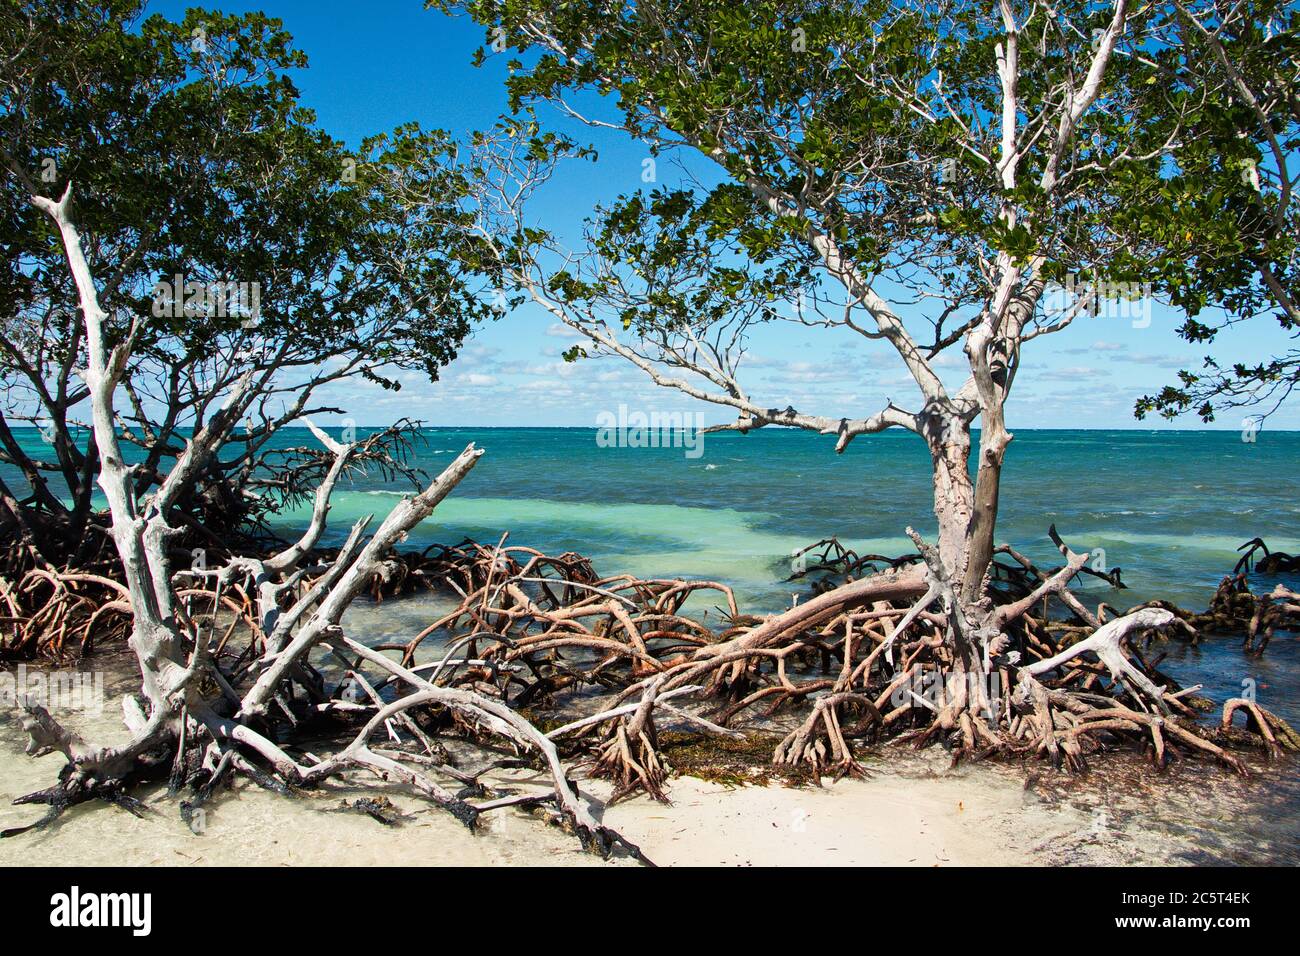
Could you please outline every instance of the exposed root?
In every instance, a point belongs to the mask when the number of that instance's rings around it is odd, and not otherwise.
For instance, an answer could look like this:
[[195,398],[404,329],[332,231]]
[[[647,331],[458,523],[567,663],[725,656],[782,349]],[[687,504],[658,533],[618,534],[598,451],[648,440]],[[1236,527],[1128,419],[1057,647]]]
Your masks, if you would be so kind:
[[[1079,603],[1067,588],[1088,558],[1074,552],[1051,530],[1065,563],[1045,574],[1026,562],[1019,586],[972,605],[961,601],[934,550],[917,537],[918,555],[883,563],[889,569],[825,590],[766,620],[739,614],[729,591],[715,582],[671,582],[599,576],[574,554],[551,558],[523,548],[467,544],[440,552],[453,588],[463,595],[460,605],[401,648],[407,665],[432,672],[438,681],[473,687],[530,708],[557,704],[591,686],[614,696],[605,710],[553,730],[575,751],[590,750],[593,773],[614,779],[616,800],[640,790],[662,800],[669,765],[659,752],[654,719],[677,719],[710,733],[724,733],[759,709],[769,719],[791,710],[801,715],[773,751],[775,766],[803,769],[808,777],[861,772],[851,741],[906,738],[920,745],[944,743],[957,759],[978,759],[1000,753],[1038,753],[1069,769],[1083,770],[1089,754],[1121,745],[1146,749],[1159,767],[1175,756],[1203,756],[1244,773],[1242,762],[1194,728],[1184,692],[1128,644],[1181,626],[1179,615],[1161,607],[1141,607],[1106,623]],[[711,591],[726,599],[720,622],[710,629],[683,611],[681,597]],[[860,558],[829,539],[814,546],[819,567],[863,569],[879,556]],[[419,647],[435,635],[450,642],[446,658],[435,666],[413,664]],[[667,700],[697,687],[712,710],[690,713]],[[1034,615],[1046,602],[1062,602],[1074,618]]]
[[[283,794],[320,786],[348,770],[362,770],[408,787],[472,828],[481,814],[525,802],[492,793],[479,779],[499,760],[468,773],[449,764],[444,746],[435,739],[440,723],[450,719],[450,731],[475,742],[502,738],[519,752],[534,754],[551,776],[551,794],[527,799],[529,806],[547,803],[587,848],[606,855],[621,846],[634,858],[648,863],[638,848],[593,818],[568,777],[555,744],[503,700],[506,696],[488,683],[455,688],[436,682],[457,672],[444,658],[429,679],[380,652],[345,637],[338,621],[352,600],[380,575],[396,541],[424,517],[472,467],[481,453],[471,445],[423,493],[400,503],[371,537],[363,538],[370,520],[361,521],[330,566],[303,565],[322,531],[329,492],[351,451],[317,432],[336,457],[318,497],[312,523],[299,541],[265,558],[235,557],[218,569],[192,568],[178,573],[173,580],[202,583],[200,587],[166,587],[167,576],[136,580],[136,586],[150,588],[158,608],[175,608],[174,619],[155,618],[153,602],[133,618],[133,642],[141,667],[143,694],[127,710],[132,741],[117,749],[93,746],[59,724],[44,708],[30,702],[25,709],[30,753],[62,752],[66,761],[56,785],[17,801],[47,804],[50,812],[31,825],[6,831],[6,838],[50,824],[67,807],[90,800],[106,800],[137,814],[142,808],[125,790],[148,776],[167,776],[171,791],[192,790],[179,809],[186,822],[236,773]],[[361,725],[349,743],[329,756],[294,755],[290,742],[324,722]],[[319,648],[343,663],[342,678],[332,690],[308,659]],[[346,686],[363,687],[369,702],[363,704],[345,693]],[[402,687],[396,697],[381,697],[375,685]],[[225,608],[233,623],[220,626],[217,612]],[[164,554],[145,550],[146,560],[165,562]],[[382,734],[393,747],[376,747],[372,739]],[[198,599],[210,597],[205,615]],[[459,794],[441,781],[455,781]],[[240,629],[239,647],[231,636]]]
[[837,780],[844,776],[866,777],[866,770],[855,758],[840,719],[840,708],[853,704],[867,711],[874,723],[879,724],[883,718],[868,696],[860,694],[836,693],[817,698],[810,713],[801,725],[786,736],[775,749],[773,760],[774,764],[795,766],[806,764],[814,781],[826,772],[831,772]]
[[[1284,552],[1271,551],[1261,538],[1257,537],[1246,542],[1237,549],[1243,553],[1233,571],[1234,575],[1247,573],[1253,570],[1263,574],[1292,573],[1300,573],[1300,556],[1294,556]],[[1262,558],[1255,558],[1258,551],[1264,552]]]
[[593,762],[593,774],[611,778],[616,786],[609,802],[614,803],[640,790],[661,802],[669,803],[662,787],[667,777],[667,768],[657,749],[652,726],[638,728],[621,719],[615,723],[610,737],[597,747]]
[[[1087,562],[1050,530],[1065,563],[1044,572],[1006,545],[998,550],[1015,561],[990,572],[997,585],[977,603],[963,602],[934,549],[913,533],[918,552],[895,559],[853,554],[832,538],[804,550],[815,559],[795,576],[822,574],[812,596],[767,619],[741,614],[730,588],[719,582],[600,576],[587,558],[571,553],[553,556],[502,541],[491,547],[469,541],[397,557],[383,527],[367,542],[362,521],[342,548],[326,554],[305,541],[265,557],[234,557],[221,568],[178,575],[187,660],[179,662],[174,708],[142,712],[154,736],[107,776],[89,769],[98,752],[35,711],[28,716],[33,748],[62,750],[70,761],[58,785],[23,800],[50,805],[48,816],[7,836],[47,824],[68,806],[92,798],[122,803],[128,782],[167,763],[187,821],[237,774],[284,794],[316,786],[349,769],[408,786],[473,829],[480,815],[508,807],[547,807],[590,848],[606,854],[620,845],[639,860],[641,851],[591,817],[562,765],[559,747],[614,783],[613,802],[642,791],[664,802],[671,768],[661,751],[656,723],[676,722],[691,732],[738,736],[733,726],[752,715],[797,717],[772,751],[772,765],[810,780],[866,773],[853,747],[893,738],[948,747],[955,760],[1019,753],[1082,772],[1093,755],[1116,746],[1144,749],[1158,768],[1176,757],[1205,757],[1244,773],[1244,762],[1196,728],[1184,692],[1129,644],[1192,625],[1193,616],[1165,606],[1143,605],[1121,616],[1084,607],[1068,589]],[[346,638],[338,627],[339,593],[393,593],[414,587],[447,588],[460,597],[458,605],[405,643],[371,648]],[[500,758],[472,770],[453,765],[442,737],[489,747],[494,736],[551,772],[550,793],[493,793],[481,780]],[[1225,706],[1223,728],[1241,708],[1270,756],[1295,747],[1297,735],[1275,716],[1247,701]],[[357,731],[332,757],[293,758],[282,742],[326,722]],[[576,700],[594,688],[610,701],[602,709],[544,734],[520,715]],[[306,661],[312,648],[325,648],[342,668],[335,687]],[[1296,597],[1281,588],[1273,595],[1284,609]],[[704,709],[686,709],[684,697],[702,697]],[[76,583],[37,576],[72,593]],[[420,660],[433,642],[441,648],[432,660]],[[1045,613],[1054,602],[1069,615]],[[217,696],[194,695],[201,684]]]
[[121,641],[130,632],[131,608],[128,594],[118,572],[110,566],[95,563],[73,568],[30,567],[15,579],[0,575],[0,660],[23,660],[37,658],[56,660],[85,657],[92,649],[95,642]]
[[1255,702],[1242,698],[1234,698],[1225,702],[1221,720],[1221,728],[1226,731],[1232,728],[1234,715],[1237,710],[1244,710],[1248,715],[1247,726],[1261,738],[1267,754],[1273,759],[1281,758],[1283,751],[1300,751],[1300,736],[1287,722]]

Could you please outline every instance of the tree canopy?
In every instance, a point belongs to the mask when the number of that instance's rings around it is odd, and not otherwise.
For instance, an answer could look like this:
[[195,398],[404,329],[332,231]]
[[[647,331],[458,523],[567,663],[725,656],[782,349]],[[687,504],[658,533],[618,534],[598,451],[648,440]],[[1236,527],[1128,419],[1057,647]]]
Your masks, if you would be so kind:
[[[119,0],[42,2],[6,0],[0,10],[0,155],[7,168],[0,205],[2,331],[0,349],[7,394],[0,422],[0,457],[23,471],[29,490],[5,490],[8,522],[21,521],[36,535],[52,554],[83,537],[95,467],[95,449],[85,430],[84,339],[62,246],[31,196],[58,198],[71,183],[75,214],[109,319],[104,332],[110,343],[132,337],[131,366],[120,385],[128,399],[118,425],[146,458],[136,486],[142,495],[156,482],[159,461],[180,451],[187,435],[218,413],[233,384],[248,375],[258,382],[239,414],[246,431],[242,453],[223,456],[201,480],[253,488],[269,459],[260,453],[275,430],[313,410],[313,396],[323,384],[358,375],[396,389],[395,369],[420,369],[434,379],[477,319],[489,315],[462,204],[468,187],[454,167],[456,145],[446,133],[407,126],[350,148],[318,127],[289,76],[307,63],[279,21],[256,12],[239,16],[191,9],[181,21],[142,15],[143,3]],[[33,456],[13,434],[9,421],[41,425],[52,454]],[[413,189],[435,199],[416,209],[401,199]],[[242,297],[212,295],[212,289],[242,292]]]
[[[1154,130],[1172,140],[1164,163],[1143,177],[1128,177],[1115,184],[1128,198],[1125,228],[1137,255],[1152,254],[1158,268],[1156,288],[1187,316],[1178,333],[1189,342],[1211,344],[1224,330],[1247,320],[1274,321],[1292,338],[1300,331],[1300,310],[1295,291],[1300,284],[1300,227],[1294,193],[1300,180],[1294,154],[1300,143],[1300,8],[1267,0],[1260,3],[1174,4],[1170,41],[1158,59],[1165,80],[1149,89],[1154,114],[1164,117]],[[1153,411],[1169,417],[1192,411],[1208,422],[1223,408],[1253,406],[1265,415],[1275,409],[1300,380],[1300,351],[1292,350],[1228,366],[1208,354],[1201,369],[1181,371],[1178,382],[1138,401],[1139,418]]]
[[[893,310],[905,324],[932,324],[917,346],[958,345],[997,280],[996,257],[1004,253],[1044,284],[1067,282],[1125,298],[1149,291],[1185,312],[1184,337],[1207,342],[1217,331],[1220,308],[1230,324],[1274,308],[1285,329],[1294,326],[1295,226],[1287,159],[1294,148],[1296,11],[1288,4],[1036,2],[907,4],[884,0],[781,1],[738,6],[694,0],[547,4],[520,0],[440,4],[467,12],[486,26],[488,43],[515,47],[509,91],[516,109],[544,101],[594,124],[619,126],[657,152],[691,149],[720,166],[722,184],[647,200],[635,196],[609,214],[603,237],[644,228],[666,210],[660,264],[678,255],[684,221],[728,239],[750,265],[766,269],[763,294],[794,284],[820,294],[845,283],[815,281],[834,271],[809,244],[829,240],[864,288],[901,290],[910,307]],[[1294,356],[1224,376],[1184,373],[1184,386],[1138,404],[1177,414],[1198,399],[1228,398],[1293,367]],[[850,290],[828,308],[878,307]],[[655,309],[679,316],[662,283],[656,283]],[[614,110],[592,109],[582,90],[603,93]],[[725,286],[736,282],[734,259],[714,278]]]

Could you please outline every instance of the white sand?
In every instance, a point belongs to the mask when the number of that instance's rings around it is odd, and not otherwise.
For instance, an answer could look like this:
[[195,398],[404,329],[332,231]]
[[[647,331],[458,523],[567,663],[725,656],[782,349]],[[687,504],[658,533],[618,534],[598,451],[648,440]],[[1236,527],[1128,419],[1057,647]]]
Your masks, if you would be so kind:
[[[1017,815],[1022,811],[1022,795],[1013,787],[972,786],[958,779],[918,780],[880,773],[868,782],[846,780],[825,788],[746,787],[732,790],[692,778],[679,778],[671,786],[672,807],[655,806],[644,799],[616,805],[604,815],[607,822],[641,847],[652,860],[662,865],[807,865],[838,866],[915,865],[920,866],[1028,864],[1034,861],[1014,832]],[[997,845],[991,845],[989,836],[998,834]]]
[[[1034,863],[1033,843],[1078,829],[1087,822],[1077,814],[1025,806],[1028,798],[1012,779],[986,775],[930,778],[878,773],[866,781],[842,781],[826,788],[728,787],[691,778],[676,778],[670,785],[671,807],[640,796],[605,810],[595,801],[593,810],[661,865],[957,865]],[[243,784],[209,804],[204,836],[192,834],[180,819],[175,800],[157,788],[140,795],[155,810],[139,820],[119,808],[96,805],[73,808],[51,829],[0,842],[0,865],[370,865],[599,865],[601,860],[580,850],[572,837],[536,816],[510,809],[491,815],[476,836],[450,817],[394,790],[389,796],[411,815],[401,827],[386,827],[361,814],[326,812],[344,799],[375,792],[368,788],[340,789],[300,799],[286,799]],[[15,753],[11,734],[0,743],[0,828],[35,820],[42,808],[9,805],[14,796],[49,784],[58,770],[59,756],[31,759]],[[583,783],[584,793],[607,794],[603,782]]]
[[[888,865],[1145,864],[1194,861],[1260,863],[1294,856],[1294,829],[1269,825],[1294,807],[1292,789],[1274,794],[1217,773],[1211,786],[1163,787],[1164,779],[1113,787],[1074,786],[1048,801],[1024,786],[1024,769],[980,765],[949,770],[945,753],[886,749],[867,780],[846,780],[820,788],[730,787],[682,776],[669,782],[670,807],[640,796],[605,809],[608,785],[601,781],[580,782],[594,812],[661,865]],[[512,809],[488,815],[477,836],[446,814],[399,790],[383,791],[410,816],[399,827],[386,827],[362,814],[330,812],[344,800],[377,793],[371,777],[352,787],[337,787],[292,800],[241,783],[208,804],[205,834],[195,836],[180,819],[177,800],[157,788],[135,794],[153,809],[141,820],[118,808],[96,804],[72,808],[50,829],[0,841],[0,865],[566,865],[610,865],[581,850],[573,837],[536,815]],[[12,798],[53,784],[62,759],[58,754],[33,760],[21,751],[25,740],[12,711],[0,710],[0,829],[37,820],[44,808],[12,805]],[[93,739],[111,743],[125,734],[114,703],[95,719],[76,714],[69,722]],[[525,772],[503,782],[531,789],[546,782]],[[1248,824],[1245,810],[1258,813]]]

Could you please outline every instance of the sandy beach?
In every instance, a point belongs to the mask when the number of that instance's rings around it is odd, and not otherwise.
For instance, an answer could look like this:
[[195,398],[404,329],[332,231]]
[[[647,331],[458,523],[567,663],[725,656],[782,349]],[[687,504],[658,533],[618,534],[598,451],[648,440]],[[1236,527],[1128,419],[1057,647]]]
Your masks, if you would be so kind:
[[[1284,862],[1296,853],[1286,836],[1285,804],[1294,785],[1294,767],[1248,782],[1219,777],[1212,791],[1176,775],[1167,780],[1139,771],[1129,786],[1103,789],[1096,782],[1018,765],[950,766],[944,752],[888,748],[869,760],[869,779],[830,781],[819,787],[730,786],[681,775],[669,781],[670,806],[641,795],[606,808],[608,783],[578,778],[595,814],[636,844],[658,865],[743,866],[932,866]],[[603,862],[538,813],[509,809],[485,816],[477,833],[407,793],[361,777],[292,800],[241,782],[209,803],[203,835],[192,833],[179,816],[178,801],[158,785],[137,792],[150,810],[141,818],[103,804],[75,807],[49,829],[0,842],[1,866],[314,865],[563,866],[636,865],[625,856]],[[0,716],[0,829],[36,820],[41,808],[11,805],[15,797],[50,785],[61,757],[30,758],[22,752],[23,737],[13,709]],[[339,810],[344,801],[383,793],[405,816],[397,826],[386,826],[354,810]],[[122,735],[115,699],[96,717],[64,715],[87,735],[112,741]],[[522,789],[544,786],[542,777],[521,771],[492,778],[494,785]]]
[[[603,818],[660,865],[975,865],[1033,863],[1033,842],[1087,823],[1078,813],[1026,812],[1025,795],[1011,784],[971,786],[960,778],[921,780],[885,772],[868,781],[844,781],[820,789],[752,786],[735,788],[687,777],[672,781],[670,807],[640,796],[605,810]],[[365,794],[340,788],[304,799],[290,800],[242,785],[210,806],[204,836],[192,834],[178,816],[175,800],[156,787],[144,799],[155,811],[138,820],[119,808],[77,807],[50,830],[0,842],[0,865],[393,865],[600,865],[599,858],[581,850],[573,838],[536,815],[510,810],[491,815],[476,836],[443,813],[395,792],[389,796],[409,817],[391,828],[355,812],[333,812],[342,802]],[[32,820],[38,808],[8,806],[14,795],[48,781],[56,758],[29,761],[25,773],[9,753],[0,794],[0,825],[11,826]],[[607,788],[597,782],[583,792],[602,795]],[[991,848],[988,834],[999,834]]]

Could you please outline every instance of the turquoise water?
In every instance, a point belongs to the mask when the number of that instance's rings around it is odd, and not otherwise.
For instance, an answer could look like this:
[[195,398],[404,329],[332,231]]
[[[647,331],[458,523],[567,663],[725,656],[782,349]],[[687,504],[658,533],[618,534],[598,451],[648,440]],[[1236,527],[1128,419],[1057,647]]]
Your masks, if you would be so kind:
[[[592,557],[601,574],[705,577],[732,583],[746,609],[768,612],[789,604],[790,551],[832,534],[861,551],[896,553],[911,549],[903,533],[909,524],[925,535],[933,535],[928,453],[919,438],[903,432],[861,437],[836,456],[833,439],[791,430],[704,435],[702,456],[690,458],[683,448],[601,448],[592,429],[428,429],[414,459],[432,475],[472,441],[487,451],[467,479],[410,538],[413,545],[457,541],[467,536],[493,543],[507,530],[512,542],[550,551],[576,550]],[[1045,534],[1053,522],[1074,549],[1103,549],[1107,567],[1121,566],[1129,591],[1116,592],[1097,580],[1084,587],[1084,599],[1123,607],[1157,596],[1200,610],[1237,559],[1236,546],[1258,534],[1277,550],[1300,552],[1300,433],[1261,431],[1250,444],[1235,431],[1019,431],[1007,454],[998,538],[1048,565],[1056,555]],[[1300,657],[1295,636],[1278,636],[1261,661],[1242,657],[1234,641],[1220,640],[1195,648],[1171,642],[1166,668],[1186,683],[1201,682],[1218,698],[1239,693],[1244,680],[1255,680],[1262,704],[1300,720]],[[337,543],[357,516],[384,513],[406,485],[361,476],[335,496],[329,535]],[[288,446],[313,442],[306,430],[288,430],[279,440]],[[304,521],[301,511],[280,518],[286,528]],[[1274,580],[1260,577],[1254,587],[1270,589]],[[16,476],[0,467],[12,487]]]

